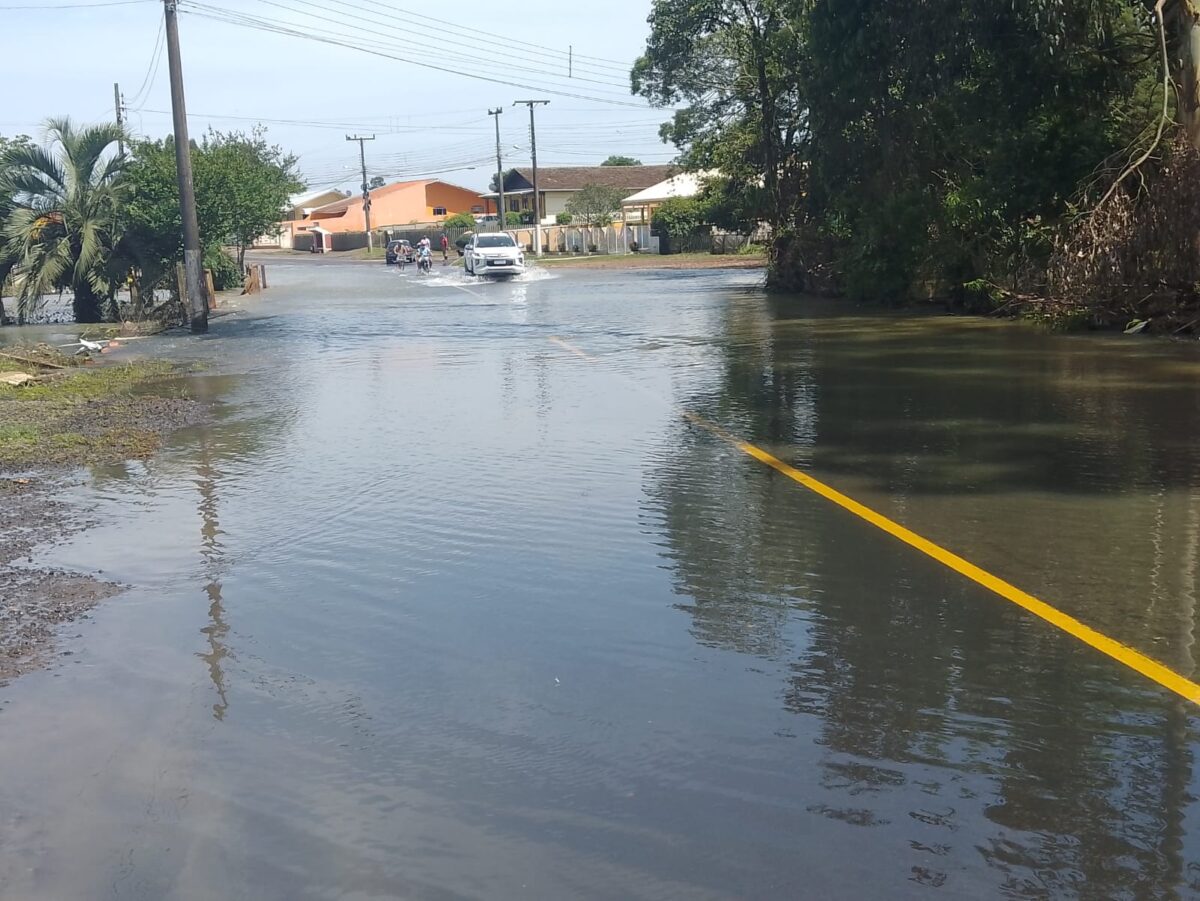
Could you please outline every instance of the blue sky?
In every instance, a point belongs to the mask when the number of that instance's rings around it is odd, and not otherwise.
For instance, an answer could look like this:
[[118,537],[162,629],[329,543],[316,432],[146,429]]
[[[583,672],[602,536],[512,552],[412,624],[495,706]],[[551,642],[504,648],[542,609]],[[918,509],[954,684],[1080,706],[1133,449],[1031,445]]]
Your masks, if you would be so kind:
[[[644,44],[650,0],[614,0],[589,4],[532,0],[518,4],[478,0],[406,8],[375,0],[180,0],[180,26],[191,135],[196,138],[209,128],[246,130],[261,120],[272,139],[300,157],[300,169],[314,187],[357,185],[358,145],[345,141],[346,133],[376,134],[368,146],[368,172],[392,180],[433,175],[476,188],[486,185],[495,167],[494,125],[486,109],[504,106],[501,124],[505,168],[529,163],[528,112],[511,101],[538,97],[553,101],[537,113],[540,165],[594,165],[612,153],[630,154],[648,163],[669,163],[675,150],[658,139],[657,128],[670,115],[628,95],[628,69]],[[0,134],[37,134],[46,116],[67,114],[82,121],[112,120],[112,82],[120,82],[134,133],[158,138],[170,132],[168,74],[161,42],[162,0],[0,0],[7,72],[30,73],[24,84],[10,84],[0,114]],[[325,42],[260,30],[263,25],[324,38]],[[259,29],[215,20],[250,16]],[[574,78],[568,78],[567,48],[574,47]],[[368,47],[374,54],[331,44],[329,40]],[[496,84],[466,76],[462,72],[523,85]],[[494,26],[500,39],[486,37]]]

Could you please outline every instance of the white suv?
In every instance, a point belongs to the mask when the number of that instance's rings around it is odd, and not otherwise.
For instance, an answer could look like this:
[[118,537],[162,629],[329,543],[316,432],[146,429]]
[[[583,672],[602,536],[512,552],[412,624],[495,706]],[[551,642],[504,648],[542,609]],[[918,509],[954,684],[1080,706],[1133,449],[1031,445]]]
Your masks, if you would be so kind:
[[463,255],[465,272],[470,275],[486,277],[508,276],[522,273],[525,268],[525,260],[523,252],[513,237],[505,232],[495,233],[477,234],[465,245]]

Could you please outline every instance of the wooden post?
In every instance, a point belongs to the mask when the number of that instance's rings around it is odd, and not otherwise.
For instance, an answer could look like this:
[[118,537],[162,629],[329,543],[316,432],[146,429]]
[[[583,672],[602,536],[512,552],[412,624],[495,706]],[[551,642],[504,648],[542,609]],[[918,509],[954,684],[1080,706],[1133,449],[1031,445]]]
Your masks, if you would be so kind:
[[205,269],[205,284],[208,296],[208,304],[210,309],[217,308],[217,301],[213,273],[211,269]]
[[268,284],[265,264],[259,264],[260,278],[260,284],[262,289],[265,290],[268,288]]

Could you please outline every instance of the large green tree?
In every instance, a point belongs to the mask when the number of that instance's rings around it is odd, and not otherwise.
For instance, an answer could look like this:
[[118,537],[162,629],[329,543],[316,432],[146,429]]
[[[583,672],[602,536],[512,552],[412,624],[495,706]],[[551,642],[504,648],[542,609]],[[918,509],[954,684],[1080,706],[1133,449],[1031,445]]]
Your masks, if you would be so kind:
[[115,148],[123,134],[115,124],[78,128],[68,118],[48,120],[46,146],[20,142],[8,145],[0,156],[0,194],[6,206],[0,238],[0,253],[14,273],[18,314],[22,320],[39,309],[49,294],[64,289],[72,291],[74,319],[82,324],[101,321],[119,286],[120,278],[114,252],[120,232],[125,188],[120,179],[128,160]]
[[238,267],[243,270],[246,249],[276,226],[289,197],[304,186],[295,173],[296,158],[284,152],[280,146],[269,144],[261,127],[257,127],[249,133],[210,131],[200,146],[201,163],[197,170],[197,196],[204,192],[208,204],[218,211],[222,219],[222,233],[213,236],[236,247]]
[[1049,247],[1047,232],[1094,169],[1154,124],[1153,88],[1159,77],[1158,32],[1148,4],[1139,0],[988,0],[972,4],[943,0],[914,4],[891,0],[654,0],[646,51],[632,70],[632,88],[655,103],[678,107],[662,135],[679,147],[687,168],[718,170],[709,199],[732,219],[757,218],[773,228],[771,280],[780,286],[802,286],[818,264],[827,264],[840,288],[857,295],[889,298],[933,291],[954,293],[982,281],[1003,280],[1043,259]]
[[[267,141],[258,129],[249,134],[212,132],[192,148],[198,224],[206,258],[212,259],[224,243],[236,246],[238,270],[243,269],[245,249],[276,225],[290,195],[302,187],[294,173],[295,159]],[[127,175],[129,200],[122,249],[140,271],[143,287],[153,286],[183,256],[182,232],[173,138],[138,143],[132,149],[133,159]]]
[[627,194],[619,189],[603,185],[590,184],[582,187],[571,196],[566,203],[566,210],[572,217],[572,221],[587,226],[605,226],[611,224],[615,215],[620,211],[621,202]]

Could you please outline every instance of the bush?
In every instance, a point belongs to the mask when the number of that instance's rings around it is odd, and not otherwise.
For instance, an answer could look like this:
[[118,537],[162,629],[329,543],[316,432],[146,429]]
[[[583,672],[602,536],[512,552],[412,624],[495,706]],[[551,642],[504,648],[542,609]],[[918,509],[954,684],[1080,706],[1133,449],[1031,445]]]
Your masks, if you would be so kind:
[[556,224],[561,225],[568,225],[572,223],[573,217],[571,213],[563,211],[565,212],[559,212],[556,216]]
[[520,227],[523,223],[522,213],[511,211],[505,213],[505,228],[515,228]]
[[661,236],[677,239],[685,238],[693,234],[704,222],[704,211],[702,206],[696,199],[677,197],[666,200],[655,212],[652,219],[652,230]]
[[452,215],[446,218],[443,223],[444,228],[459,228],[472,229],[477,225],[474,216],[470,213],[464,212],[460,212]]
[[207,249],[203,258],[203,266],[212,272],[215,291],[222,291],[243,286],[244,276],[233,256],[220,247],[215,247]]

